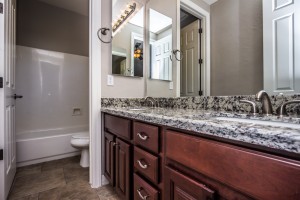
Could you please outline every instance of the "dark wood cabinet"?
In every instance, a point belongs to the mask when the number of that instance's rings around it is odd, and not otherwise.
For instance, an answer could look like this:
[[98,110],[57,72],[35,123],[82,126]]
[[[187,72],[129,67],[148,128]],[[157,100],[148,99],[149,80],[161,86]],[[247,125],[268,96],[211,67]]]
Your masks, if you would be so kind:
[[131,172],[130,167],[131,162],[130,149],[130,145],[123,141],[117,138],[116,141],[116,191],[121,198],[129,200],[130,198],[130,185],[132,180],[130,180],[131,176],[130,175]]
[[168,200],[246,200],[254,199],[271,200],[283,199],[300,200],[300,161],[270,152],[270,148],[266,151],[239,144],[227,142],[218,138],[205,138],[190,132],[186,132],[168,127],[145,123],[130,119],[104,114],[104,175],[114,187],[120,198],[125,200],[138,199],[157,200],[161,199]]
[[115,185],[115,136],[106,132],[104,134],[104,152],[105,150],[104,157],[104,162],[105,160],[104,169],[104,174],[107,179],[108,179],[109,183],[113,186]]
[[136,174],[134,174],[134,192],[133,190],[134,196],[134,200],[158,200],[159,198],[159,192],[154,188],[146,182],[146,181]]
[[[279,200],[283,199],[296,200],[300,200],[300,162],[291,160],[252,150],[236,146],[189,135],[180,132],[172,131],[166,131],[165,137],[166,141],[165,145],[166,155],[168,159],[188,168],[184,173],[195,172],[197,173],[190,173],[209,183],[214,186],[220,196],[226,199],[232,199],[232,193],[235,197],[242,193],[250,199]],[[231,198],[228,197],[230,192]],[[223,190],[226,186],[227,190]]]
[[165,167],[165,199],[168,200],[214,200],[216,196],[214,191],[210,189],[206,186],[186,176],[175,170],[168,167]]

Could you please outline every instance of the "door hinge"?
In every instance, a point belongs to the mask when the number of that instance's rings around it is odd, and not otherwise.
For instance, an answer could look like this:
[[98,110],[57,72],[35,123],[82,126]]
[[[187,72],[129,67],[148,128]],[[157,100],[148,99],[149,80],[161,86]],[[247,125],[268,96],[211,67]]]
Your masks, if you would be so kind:
[[199,30],[200,35],[202,32],[203,34],[203,29],[201,27]]
[[3,14],[3,3],[0,3],[0,14]]
[[3,88],[3,77],[0,77],[0,88]]
[[199,91],[199,96],[202,96],[203,94],[203,92],[201,91]]
[[0,161],[4,160],[3,159],[3,149],[0,149]]
[[199,59],[199,64],[202,64],[203,63],[203,59]]

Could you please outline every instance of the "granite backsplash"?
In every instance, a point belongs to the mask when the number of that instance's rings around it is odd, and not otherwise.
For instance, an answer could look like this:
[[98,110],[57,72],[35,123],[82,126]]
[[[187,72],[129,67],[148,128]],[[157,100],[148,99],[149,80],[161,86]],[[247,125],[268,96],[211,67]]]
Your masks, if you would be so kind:
[[[166,108],[177,108],[188,109],[211,110],[217,111],[236,112],[250,112],[251,108],[248,104],[243,103],[239,103],[239,100],[244,99],[255,101],[255,95],[251,95],[249,96],[212,96],[204,97],[206,96],[192,97],[164,98],[153,98],[159,103],[159,107]],[[107,107],[135,107],[144,106],[143,102],[143,98],[102,98],[101,101],[102,106]],[[297,99],[300,100],[300,93],[295,95],[274,95],[270,96],[270,97],[274,112],[283,102],[285,102]],[[287,110],[289,114],[293,115],[300,116],[300,104],[292,104],[287,106]],[[261,112],[261,105],[258,101],[257,104]]]

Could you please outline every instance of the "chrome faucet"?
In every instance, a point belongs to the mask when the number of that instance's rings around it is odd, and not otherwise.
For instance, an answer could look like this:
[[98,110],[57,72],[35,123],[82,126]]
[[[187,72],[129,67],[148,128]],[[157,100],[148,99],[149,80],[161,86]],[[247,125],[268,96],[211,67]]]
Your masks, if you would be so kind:
[[281,117],[286,116],[288,116],[286,109],[286,106],[290,104],[294,104],[299,103],[300,105],[300,100],[291,100],[293,101],[289,101],[284,103],[279,107],[278,107],[276,111],[277,115]]
[[149,101],[150,103],[151,101],[151,106],[154,107],[156,107],[156,102],[154,98],[149,96],[148,96],[146,97],[145,97],[144,101],[145,103]]
[[243,99],[238,102],[240,103],[245,103],[250,105],[251,107],[251,111],[250,112],[254,115],[258,114],[259,112],[259,110],[255,102],[244,99]]
[[262,104],[262,113],[266,115],[271,115],[273,114],[273,110],[271,102],[269,96],[266,91],[262,90],[258,92],[255,96],[256,101],[260,101]]

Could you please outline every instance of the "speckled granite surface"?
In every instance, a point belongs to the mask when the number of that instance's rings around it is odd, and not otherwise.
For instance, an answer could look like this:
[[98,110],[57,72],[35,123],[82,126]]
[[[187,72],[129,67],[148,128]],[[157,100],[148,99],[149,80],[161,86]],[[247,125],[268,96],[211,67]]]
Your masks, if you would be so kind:
[[[158,102],[160,107],[165,108],[172,108],[195,109],[200,109],[222,111],[239,112],[243,112],[248,113],[251,109],[248,104],[240,104],[239,101],[241,99],[245,99],[255,101],[255,95],[251,95],[249,96],[212,96],[206,97],[202,96],[196,97],[191,97],[169,98],[155,98]],[[102,106],[106,107],[111,106],[123,107],[132,106],[132,107],[137,106],[141,106],[141,99],[135,98],[102,98]],[[300,99],[300,93],[295,95],[283,95],[285,96],[276,95],[270,96],[271,101],[274,111],[284,102],[290,101],[294,99]],[[293,104],[287,106],[287,110],[289,114],[297,115],[300,116],[300,104]],[[257,103],[258,106],[261,107],[261,103]]]
[[[188,109],[166,108],[158,108],[154,109],[148,108],[145,110],[135,111],[131,111],[127,104],[126,107],[121,107],[119,103],[118,106],[103,106],[101,111],[119,116],[126,117],[143,121],[172,127],[195,132],[196,133],[202,133],[215,136],[229,139],[268,147],[295,153],[300,153],[300,118],[279,118],[275,116],[270,117],[254,116],[246,114],[217,111]],[[299,125],[297,128],[286,128],[275,126],[260,125],[252,123],[219,120],[215,117],[229,117],[247,119],[270,121],[274,121],[294,124]]]

